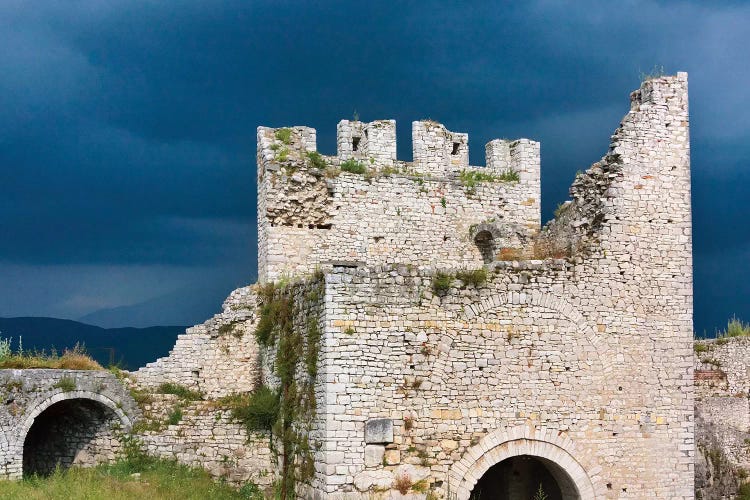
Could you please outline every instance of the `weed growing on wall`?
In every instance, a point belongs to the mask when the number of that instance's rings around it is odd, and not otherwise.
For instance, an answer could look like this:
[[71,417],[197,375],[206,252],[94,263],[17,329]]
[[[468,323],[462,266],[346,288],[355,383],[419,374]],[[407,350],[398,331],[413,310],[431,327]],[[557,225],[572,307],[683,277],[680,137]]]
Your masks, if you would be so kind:
[[466,285],[470,285],[476,287],[480,286],[486,282],[487,278],[487,271],[483,268],[473,270],[463,270],[456,272],[456,278],[463,282]]
[[349,159],[341,163],[340,168],[341,171],[347,172],[355,174],[364,174],[368,171],[364,164],[354,159]]
[[438,272],[433,279],[432,287],[435,294],[441,296],[445,295],[450,288],[454,279],[452,275],[442,272]]
[[316,151],[308,151],[306,154],[309,165],[313,168],[320,170],[324,170],[328,168],[328,164],[320,154]]
[[275,369],[279,382],[278,388],[273,395],[279,403],[271,428],[276,440],[271,442],[271,448],[280,464],[281,476],[278,482],[278,497],[282,500],[295,498],[298,481],[308,482],[314,474],[314,462],[308,438],[308,434],[315,410],[314,378],[317,374],[317,361],[321,331],[313,318],[302,328],[294,323],[295,318],[305,311],[306,303],[312,304],[320,298],[320,290],[308,292],[299,304],[294,303],[298,284],[280,284],[269,283],[260,289],[259,319],[255,334],[258,343],[265,348],[275,348]]
[[290,128],[281,128],[275,131],[275,138],[281,142],[286,145],[291,145],[292,131]]
[[173,383],[163,383],[157,388],[157,392],[161,394],[171,394],[176,396],[185,401],[195,401],[202,400],[204,396],[201,392],[192,390],[184,386]]
[[75,380],[69,377],[63,377],[51,387],[56,388],[60,388],[64,392],[70,392],[76,390],[76,384]]

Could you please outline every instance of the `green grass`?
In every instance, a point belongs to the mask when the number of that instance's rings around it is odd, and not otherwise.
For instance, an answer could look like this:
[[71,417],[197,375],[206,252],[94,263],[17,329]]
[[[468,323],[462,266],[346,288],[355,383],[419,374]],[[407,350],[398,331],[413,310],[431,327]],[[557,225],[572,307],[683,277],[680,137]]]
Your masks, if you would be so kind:
[[[238,499],[259,500],[263,498],[258,488],[249,483],[239,490],[213,480],[207,472],[178,464],[172,461],[149,459],[134,461],[123,459],[114,464],[98,466],[94,468],[73,468],[66,470],[58,470],[48,477],[32,477],[19,481],[0,481],[0,500],[61,500],[76,499],[99,500],[129,500],[137,498],[148,498],[152,500],[203,500],[209,498],[213,500],[230,500]],[[133,473],[140,473],[140,477],[132,477]]]
[[311,166],[319,170],[324,170],[328,168],[328,165],[324,158],[316,151],[308,151],[306,154],[308,160]]
[[287,145],[291,144],[292,134],[292,130],[289,128],[280,128],[275,131],[275,138],[284,144]]
[[219,402],[222,406],[230,409],[232,417],[237,421],[243,423],[249,432],[270,430],[278,418],[279,406],[279,396],[276,392],[265,386],[261,386],[250,394],[235,394],[222,398]]

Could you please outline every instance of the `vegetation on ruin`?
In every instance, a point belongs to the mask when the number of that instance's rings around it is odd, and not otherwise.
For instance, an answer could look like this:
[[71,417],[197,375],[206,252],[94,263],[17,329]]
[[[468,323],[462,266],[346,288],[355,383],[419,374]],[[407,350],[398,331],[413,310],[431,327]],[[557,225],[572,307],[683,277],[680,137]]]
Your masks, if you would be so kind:
[[181,385],[173,383],[163,383],[157,388],[156,392],[160,394],[169,394],[174,395],[185,401],[195,401],[202,400],[204,397],[201,392],[193,390]]
[[237,321],[233,321],[229,323],[223,324],[218,328],[218,332],[220,336],[232,335],[234,337],[238,339],[242,338],[244,334],[244,329],[238,327],[240,323]]
[[44,351],[24,351],[20,336],[18,342],[18,348],[13,352],[12,347],[12,340],[0,337],[0,369],[26,369],[39,368],[85,370],[103,370],[102,366],[85,353],[85,348],[77,343],[72,349],[65,349],[61,355],[54,348],[48,353]]
[[328,164],[322,156],[321,154],[316,151],[307,151],[306,155],[309,165],[313,168],[320,170],[324,170],[328,168]]
[[750,337],[750,323],[746,323],[733,316],[732,318],[728,320],[727,326],[724,330],[717,332],[717,339],[739,337]]
[[267,348],[275,347],[275,372],[279,382],[276,392],[269,391],[274,397],[264,396],[266,404],[275,398],[278,402],[278,409],[270,426],[272,431],[271,448],[280,464],[280,475],[277,496],[282,500],[295,498],[298,482],[308,482],[314,474],[314,461],[308,438],[311,422],[315,415],[314,377],[317,373],[317,360],[320,337],[319,327],[314,320],[308,322],[305,328],[295,327],[294,320],[306,306],[318,301],[320,290],[310,290],[297,304],[295,300],[296,287],[301,284],[287,284],[269,283],[259,289],[259,318],[255,333],[256,339],[261,346]]
[[433,279],[432,286],[434,293],[441,296],[445,294],[450,288],[453,282],[454,278],[451,274],[446,273],[442,272],[437,272]]
[[292,129],[288,128],[281,128],[276,130],[274,135],[276,139],[286,145],[290,145],[292,136]]
[[466,187],[473,190],[479,183],[486,182],[518,182],[520,179],[518,172],[514,170],[510,169],[498,175],[474,170],[462,170],[459,175],[460,182]]
[[279,405],[279,398],[276,392],[265,386],[261,386],[250,394],[234,394],[220,399],[219,403],[224,407],[230,409],[232,417],[243,424],[248,432],[265,431],[271,430],[278,417]]
[[63,377],[51,387],[60,389],[64,392],[68,392],[76,390],[76,385],[75,380],[69,377]]
[[364,174],[368,171],[366,167],[363,163],[351,158],[346,160],[340,164],[340,170],[346,172],[357,174]]
[[234,488],[223,482],[215,480],[204,470],[181,465],[174,461],[162,460],[143,456],[132,458],[123,458],[111,465],[103,465],[92,468],[73,468],[65,470],[59,469],[48,477],[33,476],[20,481],[0,481],[1,498],[11,500],[62,500],[75,499],[102,500],[130,500],[136,498],[148,498],[154,500],[172,500],[177,498],[187,500],[203,500],[209,498],[213,500],[262,500],[264,496],[256,484],[248,483],[238,489]]
[[455,277],[461,281],[466,285],[470,285],[476,287],[480,286],[486,282],[487,278],[487,271],[483,268],[473,270],[465,270],[457,271]]

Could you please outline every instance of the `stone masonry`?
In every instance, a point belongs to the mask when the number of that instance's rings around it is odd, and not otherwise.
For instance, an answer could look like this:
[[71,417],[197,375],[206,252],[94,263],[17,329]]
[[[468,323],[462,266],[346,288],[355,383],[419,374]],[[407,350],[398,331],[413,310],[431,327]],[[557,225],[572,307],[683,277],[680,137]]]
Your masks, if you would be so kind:
[[[533,458],[542,464],[563,499],[685,499],[694,498],[694,462],[691,215],[687,74],[649,79],[631,94],[630,109],[616,130],[604,158],[574,179],[569,200],[546,226],[541,227],[539,144],[526,139],[491,141],[486,148],[486,167],[468,165],[468,136],[431,121],[413,122],[413,162],[397,160],[394,120],[339,122],[336,157],[316,154],[316,131],[310,127],[258,128],[258,252],[260,285],[272,282],[294,303],[293,329],[303,333],[305,350],[312,340],[301,331],[317,324],[320,336],[313,382],[314,417],[300,424],[309,434],[314,460],[313,476],[297,489],[302,499],[431,498],[466,500],[489,478],[503,484],[511,460]],[[222,313],[182,335],[170,355],[133,374],[140,385],[155,387],[166,380],[195,388],[214,398],[235,392],[250,392],[262,383],[277,388],[276,345],[261,349],[251,335],[259,320],[257,288],[249,286],[230,295]],[[155,436],[148,446],[156,454],[167,444],[188,463],[200,463],[186,447],[201,445],[186,427]],[[243,451],[251,479],[274,468],[261,440],[250,437]],[[235,453],[236,442],[215,436],[214,456]],[[209,425],[196,414],[195,426]]]

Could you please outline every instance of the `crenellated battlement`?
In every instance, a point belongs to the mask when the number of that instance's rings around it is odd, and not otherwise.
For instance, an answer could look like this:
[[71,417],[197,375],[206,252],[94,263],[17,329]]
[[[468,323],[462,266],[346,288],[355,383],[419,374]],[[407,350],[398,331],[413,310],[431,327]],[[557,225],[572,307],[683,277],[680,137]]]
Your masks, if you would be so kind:
[[258,127],[258,185],[259,275],[261,280],[305,272],[327,263],[350,262],[358,264],[415,263],[436,267],[477,267],[492,257],[481,241],[477,243],[469,228],[484,223],[496,224],[500,229],[493,246],[516,255],[529,253],[531,237],[540,230],[540,180],[539,143],[527,139],[491,141],[486,147],[487,167],[469,166],[468,134],[449,131],[444,125],[430,120],[412,122],[413,162],[397,160],[396,123],[393,119],[368,122],[343,120],[337,124],[337,156],[326,156],[316,153],[316,129],[301,126],[286,128]]
[[[412,142],[413,160],[409,162],[398,161],[397,156],[396,120],[377,120],[369,122],[342,120],[337,125],[337,155],[326,157],[330,163],[337,165],[341,162],[352,159],[362,162],[374,172],[385,169],[390,171],[397,167],[404,172],[438,178],[448,177],[467,169],[478,169],[487,168],[487,173],[494,175],[503,175],[511,171],[518,172],[521,183],[538,183],[540,174],[540,146],[538,142],[523,138],[515,140],[495,139],[485,145],[486,166],[473,166],[469,164],[469,138],[467,133],[453,132],[440,123],[430,120],[412,121]],[[280,155],[276,153],[281,146],[302,151],[316,151],[316,130],[305,125],[279,129],[258,127],[258,146],[259,158],[269,162]],[[290,143],[279,146],[276,134],[280,130],[291,130]]]

